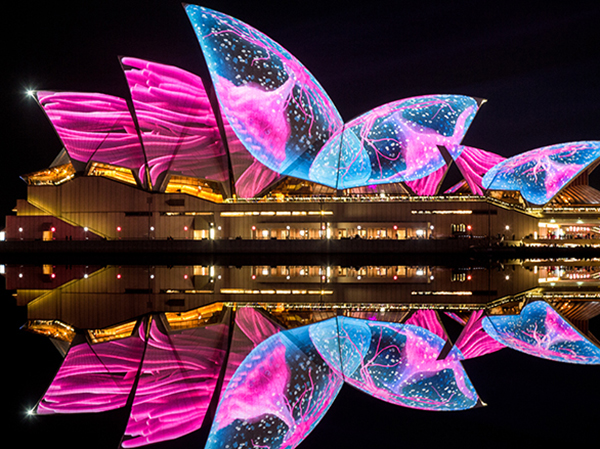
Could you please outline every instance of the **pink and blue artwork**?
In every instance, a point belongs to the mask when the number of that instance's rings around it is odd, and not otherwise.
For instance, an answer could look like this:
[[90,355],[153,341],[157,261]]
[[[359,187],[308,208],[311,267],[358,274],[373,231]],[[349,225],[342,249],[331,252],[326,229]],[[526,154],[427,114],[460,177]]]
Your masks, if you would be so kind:
[[580,364],[600,364],[600,348],[583,335],[546,302],[542,301],[536,301],[525,306],[519,315],[513,316],[489,316],[483,319],[483,328],[493,339],[508,347],[534,356],[557,361]]
[[508,190],[519,191],[526,200],[534,204],[540,205],[545,204],[549,201],[581,172],[597,161],[600,157],[600,141],[582,141],[553,145],[528,151],[509,158],[490,169],[483,178],[482,184],[485,189],[492,190]]
[[342,387],[343,379],[323,359],[312,343],[309,333],[309,326],[279,332],[258,345],[245,359],[236,371],[220,401],[207,443],[206,448],[244,447],[294,448],[306,437],[322,418]]

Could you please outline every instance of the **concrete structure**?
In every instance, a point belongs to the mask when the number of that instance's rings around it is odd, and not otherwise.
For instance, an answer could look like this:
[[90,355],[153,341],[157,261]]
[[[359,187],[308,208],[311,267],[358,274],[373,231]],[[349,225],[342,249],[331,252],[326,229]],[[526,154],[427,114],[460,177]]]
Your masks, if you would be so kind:
[[523,241],[529,244],[599,244],[600,207],[593,204],[552,204],[539,208],[526,207],[501,199],[471,195],[453,195],[425,197],[381,195],[325,196],[304,197],[271,195],[255,199],[234,199],[216,203],[183,193],[150,192],[104,177],[80,176],[57,186],[29,185],[28,199],[17,201],[16,216],[6,216],[5,240],[58,240],[117,239],[129,240],[174,239],[333,239],[355,238],[370,239],[409,239],[490,238],[496,241]]

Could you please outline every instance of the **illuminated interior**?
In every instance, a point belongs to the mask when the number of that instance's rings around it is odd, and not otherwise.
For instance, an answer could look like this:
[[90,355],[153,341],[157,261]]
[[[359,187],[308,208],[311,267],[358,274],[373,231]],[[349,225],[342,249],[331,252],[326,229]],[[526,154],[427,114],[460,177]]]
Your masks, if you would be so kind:
[[216,183],[202,180],[197,178],[178,176],[173,175],[170,179],[165,191],[167,193],[183,193],[198,197],[212,202],[219,203],[223,201],[223,196],[220,192],[219,186]]
[[104,177],[135,186],[137,183],[133,175],[131,170],[127,168],[97,162],[93,162],[90,167],[88,171],[88,176],[100,176]]
[[55,320],[33,320],[28,322],[22,327],[31,332],[46,336],[58,340],[68,342],[72,342],[75,336],[75,329],[65,323]]
[[22,179],[30,185],[59,185],[73,178],[76,173],[72,163],[62,165],[53,167],[22,176]]
[[213,324],[219,320],[223,309],[223,303],[215,303],[215,304],[184,312],[170,313],[165,313],[166,319],[171,329],[174,330],[186,329],[196,327]]
[[94,344],[99,343],[130,337],[135,329],[136,322],[134,321],[129,322],[107,328],[101,329],[88,330],[88,334],[90,339],[90,342]]

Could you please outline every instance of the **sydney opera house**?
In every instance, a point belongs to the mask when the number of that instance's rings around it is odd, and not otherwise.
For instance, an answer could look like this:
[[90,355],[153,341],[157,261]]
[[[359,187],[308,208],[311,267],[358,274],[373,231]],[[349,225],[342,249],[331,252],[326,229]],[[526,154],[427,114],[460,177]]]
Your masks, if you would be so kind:
[[[33,94],[54,128],[64,147],[49,168],[22,176],[28,187],[27,199],[17,203],[15,216],[6,217],[5,240],[163,239],[339,239],[355,237],[375,239],[444,238],[466,236],[497,238],[527,244],[591,242],[599,237],[600,193],[589,185],[588,178],[600,161],[600,141],[569,142],[538,148],[509,158],[460,144],[483,101],[462,95],[429,95],[392,101],[345,123],[321,85],[295,57],[264,34],[232,17],[190,4],[185,8],[198,38],[207,68],[205,77],[171,66],[129,57],[120,58],[130,94],[128,99],[97,93],[38,91]],[[461,181],[447,187],[446,175],[452,171]]]
[[[5,241],[95,240],[238,239],[434,239],[469,238],[526,245],[600,245],[600,192],[589,185],[590,174],[600,163],[600,141],[569,142],[538,148],[509,158],[461,144],[483,101],[462,95],[428,95],[398,100],[375,108],[346,123],[318,82],[294,56],[256,29],[227,15],[197,6],[184,6],[200,43],[207,71],[200,76],[169,65],[128,57],[120,58],[130,95],[126,99],[99,93],[40,91],[33,93],[64,146],[49,168],[22,176],[28,187],[27,200],[17,200],[16,215],[6,217]],[[247,447],[296,448],[321,420],[345,383],[385,402],[418,410],[439,411],[467,410],[484,405],[461,362],[507,348],[545,359],[576,364],[600,364],[600,344],[589,331],[589,321],[600,313],[598,259],[588,266],[530,265],[512,271],[412,266],[360,267],[338,266],[283,266],[95,267],[90,265],[34,268],[0,265],[19,305],[28,305],[28,329],[52,337],[65,359],[34,411],[38,415],[103,412],[126,408],[128,417],[119,448],[164,445],[191,435],[210,449]],[[449,319],[461,329],[452,339],[445,326]],[[460,181],[446,187],[450,172],[460,175]]]

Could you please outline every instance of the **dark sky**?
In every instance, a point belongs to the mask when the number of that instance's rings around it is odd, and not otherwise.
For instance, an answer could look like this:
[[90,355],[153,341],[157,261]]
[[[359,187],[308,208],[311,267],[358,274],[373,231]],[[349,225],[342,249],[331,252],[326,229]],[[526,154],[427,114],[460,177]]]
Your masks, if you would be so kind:
[[[464,94],[488,99],[467,134],[464,143],[508,156],[534,148],[567,141],[600,140],[600,3],[569,1],[554,5],[549,2],[426,1],[366,1],[362,3],[319,1],[314,0],[269,2],[204,0],[201,4],[237,17],[269,35],[292,53],[317,77],[346,120],[384,103],[421,94]],[[62,146],[40,108],[23,94],[27,88],[101,92],[124,97],[126,86],[117,55],[140,57],[199,72],[200,49],[180,2],[167,0],[114,0],[72,3],[35,0],[2,7],[3,54],[2,85],[3,137],[0,215],[8,214],[17,197],[25,198],[25,185],[17,176],[48,166]],[[430,447],[500,447],[509,444],[521,447],[574,440],[572,447],[581,447],[589,436],[597,439],[599,415],[594,405],[600,403],[599,367],[571,366],[540,360],[507,351],[465,363],[481,398],[490,405],[484,409],[452,414],[419,412],[385,404],[345,387],[329,414],[300,448]],[[83,443],[63,433],[85,431],[91,440],[87,447],[115,447],[121,429],[110,416],[43,418],[27,423],[21,419],[19,408],[38,399],[60,363],[49,342],[27,336],[17,347],[13,391],[18,392],[10,403],[20,444],[25,447],[61,441],[68,447]]]

